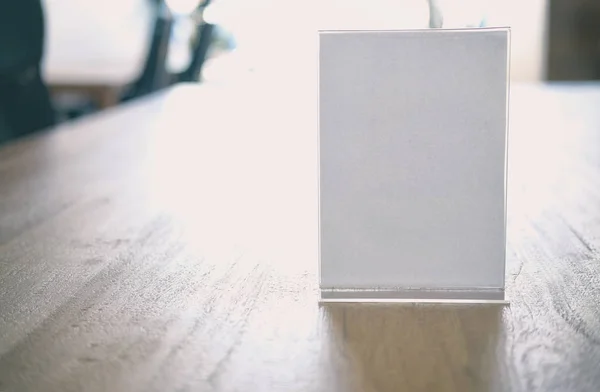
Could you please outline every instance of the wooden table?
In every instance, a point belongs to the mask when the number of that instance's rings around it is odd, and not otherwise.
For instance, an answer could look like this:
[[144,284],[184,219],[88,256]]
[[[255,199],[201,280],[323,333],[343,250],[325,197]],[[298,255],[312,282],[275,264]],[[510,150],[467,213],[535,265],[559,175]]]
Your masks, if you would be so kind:
[[209,85],[180,87],[0,149],[0,391],[599,391],[600,379],[600,85],[514,86],[511,105],[507,288],[511,306],[477,305],[317,304],[316,116],[313,95],[306,93],[292,102],[283,95],[289,86],[241,89],[235,93]]

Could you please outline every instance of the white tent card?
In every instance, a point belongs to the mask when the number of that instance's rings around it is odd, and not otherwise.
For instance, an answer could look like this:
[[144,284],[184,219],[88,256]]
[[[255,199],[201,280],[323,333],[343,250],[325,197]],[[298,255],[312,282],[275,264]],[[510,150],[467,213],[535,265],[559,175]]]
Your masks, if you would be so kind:
[[319,110],[320,286],[322,300],[453,300],[500,301],[504,300],[508,70],[509,29],[406,30],[404,31],[323,31],[319,33]]

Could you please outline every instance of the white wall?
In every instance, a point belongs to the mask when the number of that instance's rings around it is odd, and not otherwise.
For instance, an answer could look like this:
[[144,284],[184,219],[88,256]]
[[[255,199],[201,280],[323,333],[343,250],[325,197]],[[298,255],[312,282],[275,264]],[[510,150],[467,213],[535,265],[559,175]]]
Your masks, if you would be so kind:
[[[240,46],[235,64],[254,63],[255,68],[270,68],[270,72],[292,72],[296,75],[304,75],[315,63],[316,29],[392,29],[423,28],[427,26],[429,17],[427,0],[305,0],[301,2],[293,0],[257,0],[250,2],[242,0],[221,0],[210,15],[235,33]],[[511,26],[511,78],[515,81],[538,81],[544,79],[546,22],[548,0],[436,0],[445,11],[444,27],[464,27],[486,16],[488,26]],[[214,64],[216,72],[221,65]]]
[[516,81],[537,81],[545,79],[547,27],[548,7],[548,0],[490,0],[488,25],[501,26],[510,26],[512,31],[511,40],[511,80]]

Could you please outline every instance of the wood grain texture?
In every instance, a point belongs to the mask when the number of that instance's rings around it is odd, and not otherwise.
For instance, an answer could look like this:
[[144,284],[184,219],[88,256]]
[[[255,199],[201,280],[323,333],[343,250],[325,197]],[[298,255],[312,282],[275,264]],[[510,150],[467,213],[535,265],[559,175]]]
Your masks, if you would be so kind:
[[317,305],[316,118],[309,93],[291,105],[281,98],[286,86],[263,88],[257,99],[255,86],[233,92],[215,87],[181,86],[151,98],[80,121],[0,149],[0,391],[544,391],[598,391],[600,387],[600,171],[600,86],[588,85],[520,86],[512,89],[508,213],[507,293],[512,306],[478,305]]

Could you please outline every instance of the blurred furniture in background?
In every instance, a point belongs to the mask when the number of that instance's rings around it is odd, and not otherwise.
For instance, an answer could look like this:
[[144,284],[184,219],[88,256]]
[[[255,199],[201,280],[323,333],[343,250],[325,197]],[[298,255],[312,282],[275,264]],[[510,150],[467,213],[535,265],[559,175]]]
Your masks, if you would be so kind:
[[196,13],[196,31],[191,48],[192,56],[188,67],[183,71],[175,75],[175,82],[189,82],[201,80],[201,71],[206,60],[207,55],[213,39],[213,34],[215,27],[212,23],[207,22],[203,17],[204,10],[211,4],[211,0],[206,0],[198,6]]
[[596,0],[550,0],[548,67],[548,79],[553,80],[600,80],[600,2]]
[[[55,101],[63,118],[70,118],[143,96],[180,81],[197,81],[211,43],[214,26],[203,22],[202,10],[210,1],[190,0],[112,0],[91,3],[72,0],[45,0],[49,24],[49,45],[45,67],[45,76],[53,91]],[[169,56],[173,56],[172,45],[183,49],[183,59],[173,68]],[[181,34],[180,24],[190,28]]]
[[151,43],[152,31],[156,16],[156,5],[148,0],[108,0],[98,1],[60,0],[44,0],[47,24],[47,47],[44,64],[44,73],[45,79],[54,93],[76,92],[91,96],[97,105],[102,108],[109,107],[118,103],[125,87],[137,80],[142,75]]
[[154,14],[155,14],[154,28],[150,45],[143,69],[138,79],[129,87],[121,99],[125,101],[146,95],[168,85],[169,79],[166,66],[168,50],[173,20],[170,11],[162,0],[157,0],[155,6]]
[[4,1],[0,3],[0,143],[9,140],[30,134],[54,124],[55,118],[48,91],[40,75],[40,64],[42,57],[44,45],[44,16],[40,0],[21,0],[19,1]]

